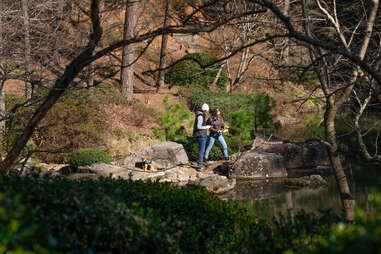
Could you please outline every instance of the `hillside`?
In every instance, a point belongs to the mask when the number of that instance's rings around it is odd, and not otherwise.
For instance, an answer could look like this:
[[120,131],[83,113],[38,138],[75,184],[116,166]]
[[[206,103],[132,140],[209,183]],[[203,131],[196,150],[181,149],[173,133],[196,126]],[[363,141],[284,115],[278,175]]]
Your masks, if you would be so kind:
[[[124,102],[119,92],[119,71],[115,72],[113,78],[102,80],[102,76],[96,76],[96,79],[112,88],[112,93],[106,92],[105,102],[97,100],[95,104],[91,92],[83,102],[86,107],[80,108],[75,105],[77,99],[81,101],[82,97],[72,90],[67,93],[67,97],[74,96],[73,101],[63,103],[55,106],[40,127],[34,141],[41,150],[53,150],[57,149],[66,152],[85,147],[96,147],[106,150],[117,161],[132,152],[141,149],[146,146],[159,142],[152,133],[152,127],[160,127],[157,122],[157,114],[164,109],[163,104],[164,97],[168,96],[170,103],[186,103],[186,92],[175,84],[167,84],[156,93],[154,87],[156,77],[144,74],[149,70],[153,70],[158,67],[161,38],[157,37],[152,42],[150,46],[134,65],[134,70],[137,75],[134,80],[134,103]],[[248,67],[246,79],[242,81],[232,93],[265,93],[270,97],[275,106],[272,111],[275,121],[279,121],[284,126],[273,135],[283,138],[295,138],[288,128],[289,124],[298,125],[314,108],[306,104],[302,105],[291,103],[295,98],[295,94],[305,93],[303,88],[297,84],[285,83],[281,87],[277,84],[270,81],[277,76],[277,71],[262,58],[255,58]],[[211,39],[209,35],[182,35],[171,34],[168,39],[168,63],[172,63],[188,53],[195,52],[206,52],[221,58],[224,54]],[[15,80],[7,80],[5,84],[5,92],[7,96],[17,95],[22,96],[24,92],[24,82]],[[57,156],[57,154],[41,153],[38,157],[47,162],[65,162],[65,156]],[[122,24],[124,17],[124,11],[114,11],[113,16],[108,25]],[[104,42],[121,36],[121,27],[105,34]],[[230,60],[230,68],[235,69],[240,63],[241,54],[238,54]],[[273,54],[264,45],[255,46],[253,51],[264,52],[269,55]],[[162,17],[143,16],[147,22],[153,20],[160,24]],[[156,12],[164,13],[164,6],[156,5]],[[144,46],[144,42],[137,46],[137,54]],[[44,129],[43,124],[55,126],[48,130]],[[56,117],[66,111],[69,111],[58,119]],[[114,60],[111,64],[118,65],[118,61]],[[211,89],[217,91],[223,91],[213,87]],[[76,117],[73,112],[80,111]],[[120,56],[120,52],[116,52],[116,56]]]

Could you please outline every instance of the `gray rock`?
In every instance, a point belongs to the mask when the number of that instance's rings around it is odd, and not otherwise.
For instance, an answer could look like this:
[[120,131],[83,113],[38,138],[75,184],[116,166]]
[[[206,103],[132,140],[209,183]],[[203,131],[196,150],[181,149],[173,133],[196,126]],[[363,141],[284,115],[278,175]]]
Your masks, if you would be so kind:
[[185,149],[183,145],[178,143],[168,141],[170,142],[165,142],[154,145],[155,146],[148,147],[129,156],[124,160],[124,166],[131,167],[135,167],[136,164],[142,162],[143,157],[145,157],[152,160],[154,164],[157,169],[166,169],[180,165],[186,164],[190,163],[186,153]]
[[88,166],[80,167],[78,168],[79,172],[86,173],[91,173],[107,177],[109,176],[114,177],[119,174],[122,173],[122,174],[128,172],[128,169],[126,168],[121,167],[113,165],[102,163],[98,163]]
[[243,179],[260,179],[282,177],[287,177],[287,172],[284,165],[284,161],[282,156],[274,153],[259,152],[251,150],[242,154],[232,166],[232,176]]
[[256,148],[255,150],[270,153],[274,153],[282,155],[284,158],[285,167],[288,169],[301,168],[308,168],[315,167],[323,165],[330,165],[329,158],[327,153],[326,148],[323,144],[287,143],[282,144],[278,143],[279,144],[266,144]]

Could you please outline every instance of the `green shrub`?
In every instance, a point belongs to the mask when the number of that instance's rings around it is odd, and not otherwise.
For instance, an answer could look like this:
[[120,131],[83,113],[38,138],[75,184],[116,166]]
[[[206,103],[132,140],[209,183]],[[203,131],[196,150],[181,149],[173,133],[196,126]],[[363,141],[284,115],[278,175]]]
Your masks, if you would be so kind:
[[89,165],[96,163],[102,163],[100,162],[106,163],[110,163],[110,156],[105,152],[98,149],[88,148],[86,149],[82,149],[74,151],[70,154],[70,166],[76,168],[80,166],[84,166]]
[[0,192],[0,253],[46,253],[51,253],[55,248],[57,241],[53,238],[51,236],[47,229],[46,225],[35,220],[36,214],[35,210],[30,206],[23,205],[21,201],[21,196],[16,194]]
[[241,140],[252,140],[252,132],[254,124],[254,115],[249,112],[245,110],[237,110],[239,111],[232,112],[230,115],[230,119],[231,125],[229,131],[232,135],[238,136]]
[[[208,66],[217,60],[217,58],[211,55],[204,53],[193,53],[185,56],[177,63],[170,67],[167,72],[165,78],[166,82],[172,84],[182,86],[189,86],[200,85],[208,89],[217,75],[220,64],[215,64],[211,66]],[[228,79],[226,74],[222,71],[219,78],[217,82],[217,87],[224,88]]]
[[165,111],[160,112],[157,120],[162,129],[153,128],[153,133],[156,138],[175,141],[183,141],[189,135],[187,130],[193,126],[193,121],[191,121],[192,114],[186,106],[185,104],[179,103],[173,104],[168,102],[168,96],[165,96],[163,102],[165,109]]
[[328,235],[318,235],[313,244],[305,248],[295,252],[289,251],[286,253],[315,254],[319,253],[336,254],[343,254],[372,253],[380,253],[381,247],[381,194],[373,191],[368,198],[375,207],[375,214],[370,216],[365,214],[361,209],[356,209],[356,223],[352,224],[348,224],[340,223],[333,225]]
[[[27,177],[3,176],[0,180],[0,193],[7,191],[7,198],[14,200],[19,196],[20,202],[27,207],[34,207],[34,210],[25,209],[20,213],[8,213],[8,217],[16,218],[26,222],[17,225],[32,225],[46,230],[45,232],[35,231],[21,235],[40,243],[42,239],[59,239],[52,242],[58,245],[40,245],[50,250],[55,249],[63,253],[231,253],[281,253],[286,250],[297,251],[311,245],[316,237],[329,235],[331,225],[341,219],[330,213],[319,216],[304,213],[298,214],[293,218],[285,217],[271,221],[261,221],[234,202],[226,202],[196,186],[176,188],[167,183],[152,183],[134,182],[117,179],[103,178],[96,180],[84,179],[75,181],[64,178],[54,177],[33,178]],[[12,225],[4,220],[4,205],[9,207],[9,201],[2,201],[0,197],[0,227]],[[28,241],[19,241],[19,248],[31,250]]]
[[230,94],[223,92],[202,91],[202,92],[196,93],[189,97],[188,100],[191,110],[196,110],[200,109],[203,103],[208,103],[212,110],[214,108],[219,108],[224,119],[226,120],[230,119],[230,113],[240,110],[246,110],[250,114],[254,115],[254,122],[253,126],[257,131],[261,130],[265,130],[272,131],[277,128],[279,128],[279,123],[274,122],[272,119],[273,117],[270,112],[274,106],[271,102],[269,97],[264,94]]

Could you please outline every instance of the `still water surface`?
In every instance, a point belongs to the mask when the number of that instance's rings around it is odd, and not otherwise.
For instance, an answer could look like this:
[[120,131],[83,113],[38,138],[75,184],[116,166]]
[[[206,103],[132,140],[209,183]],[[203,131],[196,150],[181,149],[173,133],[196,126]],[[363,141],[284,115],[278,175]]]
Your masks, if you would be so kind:
[[[285,215],[289,213],[293,215],[302,210],[309,212],[319,212],[319,210],[326,210],[330,209],[337,213],[341,213],[340,199],[335,180],[333,176],[323,176],[328,182],[328,187],[313,189],[309,188],[293,189],[287,188],[284,184],[282,179],[247,181],[239,181],[234,190],[222,196],[222,198],[230,200],[236,200],[254,212],[259,218],[270,218],[281,213]],[[375,208],[368,200],[368,195],[373,187],[381,191],[381,165],[363,164],[356,164],[350,163],[346,165],[348,179],[352,194],[356,200],[356,204],[366,212],[372,214]]]

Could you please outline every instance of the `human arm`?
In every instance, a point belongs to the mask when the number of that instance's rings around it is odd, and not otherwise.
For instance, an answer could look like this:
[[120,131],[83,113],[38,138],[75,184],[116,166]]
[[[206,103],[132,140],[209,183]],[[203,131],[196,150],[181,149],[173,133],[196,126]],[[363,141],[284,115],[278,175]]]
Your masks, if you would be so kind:
[[197,129],[201,130],[206,129],[208,129],[212,126],[208,125],[202,125],[203,121],[203,119],[202,115],[199,115],[197,118]]

